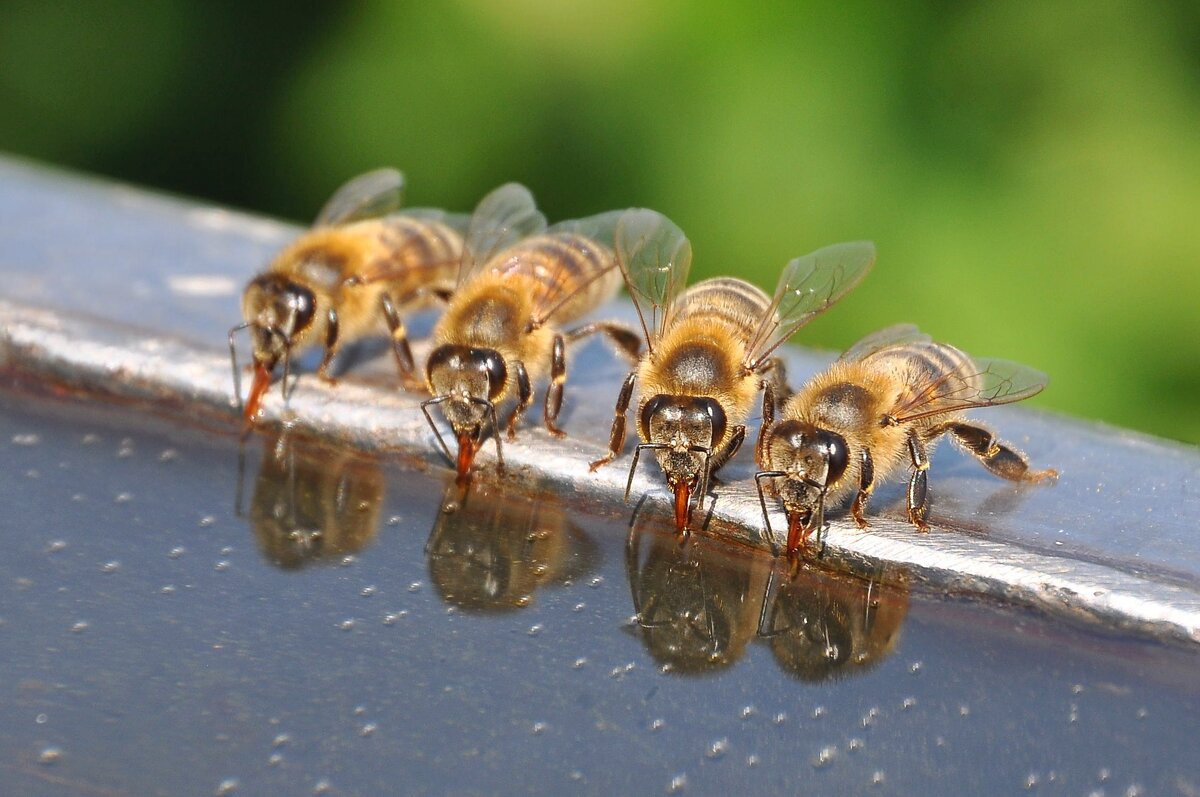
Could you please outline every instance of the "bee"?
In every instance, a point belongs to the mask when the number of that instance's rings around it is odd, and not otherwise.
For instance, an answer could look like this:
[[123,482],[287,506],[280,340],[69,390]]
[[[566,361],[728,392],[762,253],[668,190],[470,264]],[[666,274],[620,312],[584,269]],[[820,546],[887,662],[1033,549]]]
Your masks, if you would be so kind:
[[912,466],[907,493],[908,520],[921,532],[927,531],[929,454],[940,437],[947,434],[995,475],[1011,481],[1037,483],[1057,479],[1054,469],[1031,471],[1026,456],[998,439],[991,431],[963,418],[963,410],[1012,403],[1038,394],[1048,382],[1046,375],[1026,366],[1000,360],[973,359],[953,346],[936,343],[912,325],[896,325],[863,338],[826,371],[818,375],[786,402],[776,423],[773,408],[765,403],[757,450],[760,469],[755,478],[767,528],[771,531],[763,482],[772,480],[788,516],[787,552],[793,556],[814,532],[823,529],[825,504],[840,505],[853,494],[849,512],[859,528],[866,528],[865,509],[875,484],[890,477],[906,463]]
[[623,449],[626,433],[626,416],[635,383],[641,383],[635,424],[641,441],[633,451],[626,500],[641,452],[652,450],[674,496],[674,515],[677,532],[686,532],[694,491],[703,501],[710,477],[735,455],[745,439],[745,423],[759,389],[764,392],[764,402],[774,405],[776,392],[785,384],[783,363],[773,353],[800,328],[843,297],[863,278],[875,260],[875,247],[869,242],[840,243],[790,261],[782,272],[773,299],[747,281],[726,277],[709,279],[683,290],[692,255],[689,241],[673,222],[652,210],[634,210],[621,217],[615,236],[617,259],[641,323],[647,349],[636,369],[626,377],[617,399],[607,455],[590,464],[593,471],[613,460]]
[[328,381],[331,362],[340,347],[386,326],[391,332],[393,352],[403,376],[414,372],[413,362],[400,309],[449,295],[462,251],[461,219],[433,209],[392,213],[401,204],[404,176],[394,169],[380,169],[354,178],[335,192],[318,215],[312,229],[278,254],[268,268],[249,282],[242,297],[243,322],[228,332],[236,398],[241,402],[240,376],[234,339],[236,332],[249,328],[253,352],[253,380],[242,411],[247,425],[256,420],[275,368],[282,362],[285,395],[293,355],[313,345],[322,344],[325,352],[317,374]]
[[[550,383],[545,395],[543,418],[546,428],[556,437],[565,436],[555,423],[561,408],[566,377],[565,346],[595,332],[605,333],[634,359],[640,345],[637,334],[617,324],[600,321],[563,332],[561,325],[579,318],[613,296],[621,284],[610,242],[619,213],[613,212],[548,227],[527,188],[507,183],[481,200],[469,222],[457,283],[452,298],[433,332],[434,346],[427,360],[425,375],[431,398],[422,403],[423,412],[449,462],[454,462],[460,483],[464,481],[489,429],[495,442],[499,467],[504,467],[496,405],[515,397],[517,403],[505,426],[509,440],[515,436],[516,425],[533,400],[533,383],[549,372]],[[429,410],[439,404],[457,439],[458,457],[452,456]]]

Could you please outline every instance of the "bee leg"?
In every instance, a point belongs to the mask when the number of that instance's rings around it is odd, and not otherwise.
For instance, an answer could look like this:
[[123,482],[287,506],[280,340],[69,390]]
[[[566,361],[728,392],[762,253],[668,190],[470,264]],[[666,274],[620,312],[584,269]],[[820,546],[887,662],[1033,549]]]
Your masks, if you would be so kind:
[[555,424],[561,408],[566,377],[564,337],[558,334],[554,338],[551,366],[551,380],[545,396],[544,409],[544,422],[546,427],[552,435],[560,439],[566,437],[565,433]]
[[532,402],[532,389],[527,371],[523,363],[518,360],[514,362],[518,388],[518,404],[510,416],[506,425],[506,435],[509,440],[515,439],[517,424],[528,407]]
[[390,332],[393,351],[402,378],[411,376],[415,370],[414,360],[408,341],[406,327],[391,297],[385,291],[381,296],[380,301],[381,309]]
[[566,342],[571,343],[596,333],[604,333],[616,346],[619,353],[633,364],[637,363],[641,356],[641,339],[640,335],[624,325],[613,322],[593,322],[566,333]]
[[600,459],[590,463],[589,470],[593,472],[616,458],[623,448],[626,434],[626,416],[636,378],[636,371],[630,373],[627,377],[618,396],[614,412],[614,419],[610,435],[609,450],[607,454]]
[[763,381],[772,386],[777,407],[790,398],[793,392],[787,383],[787,371],[785,361],[780,357],[774,357],[768,361],[762,373],[768,378]]
[[774,424],[775,408],[775,391],[771,381],[763,380],[761,387],[763,391],[762,412],[762,419],[755,449],[755,456],[756,464],[761,468],[766,468],[766,449],[770,431]]
[[323,358],[317,370],[318,377],[331,384],[336,383],[336,379],[328,374],[333,359],[338,349],[339,325],[338,315],[335,307],[330,307],[327,314],[327,319],[325,347]]
[[864,516],[867,502],[874,488],[874,474],[873,459],[869,449],[864,448],[861,455],[860,488],[851,506],[851,515],[857,525],[861,529],[867,528],[868,524]]
[[998,440],[992,432],[983,427],[968,423],[952,422],[946,428],[962,446],[978,458],[987,469],[996,475],[1011,481],[1038,483],[1057,479],[1057,471],[1050,469],[1030,472],[1028,461],[1023,454]]
[[924,443],[920,439],[914,430],[908,437],[908,446],[913,468],[907,492],[909,521],[921,532],[929,532],[929,526],[926,520],[928,512],[928,484],[927,473],[929,464]]
[[735,456],[740,449],[745,439],[746,429],[744,425],[735,426],[729,439],[726,443],[713,452],[709,474],[714,476],[719,469]]

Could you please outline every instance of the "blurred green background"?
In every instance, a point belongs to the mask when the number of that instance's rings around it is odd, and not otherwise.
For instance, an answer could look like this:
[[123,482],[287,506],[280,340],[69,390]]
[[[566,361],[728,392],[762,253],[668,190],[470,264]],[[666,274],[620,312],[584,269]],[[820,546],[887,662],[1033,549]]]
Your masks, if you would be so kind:
[[1051,386],[1035,404],[1200,443],[1200,5],[1194,1],[1094,0],[917,3],[791,2],[748,4],[622,0],[584,4],[538,0],[316,4],[171,1],[59,3],[0,0],[0,150],[298,220],[310,218],[334,187],[358,172],[389,163],[407,171],[410,203],[466,210],[486,191],[507,179],[528,183],[552,220],[638,204],[660,209],[686,229],[696,249],[695,277],[732,273],[769,287],[788,258],[841,239],[874,238],[881,258],[865,285],[799,336],[802,343],[840,349],[876,327],[907,320],[971,352],[1025,361],[1052,374]]

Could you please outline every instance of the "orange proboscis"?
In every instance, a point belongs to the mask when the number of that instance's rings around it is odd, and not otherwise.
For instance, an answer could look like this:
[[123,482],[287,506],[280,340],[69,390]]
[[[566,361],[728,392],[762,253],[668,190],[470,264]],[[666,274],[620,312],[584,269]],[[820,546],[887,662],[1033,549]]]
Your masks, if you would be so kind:
[[255,421],[261,409],[262,400],[270,384],[271,376],[271,370],[261,363],[255,363],[253,379],[244,409],[244,421],[249,424]]
[[675,523],[677,532],[681,533],[685,531],[689,517],[689,510],[692,485],[691,481],[685,479],[679,481],[674,487],[674,511]]
[[476,445],[469,433],[463,432],[457,435],[458,447],[458,454],[456,463],[457,477],[456,482],[460,487],[466,483],[477,449]]
[[802,547],[806,544],[809,533],[806,520],[802,513],[798,512],[788,512],[788,528],[787,551],[789,555],[793,555]]

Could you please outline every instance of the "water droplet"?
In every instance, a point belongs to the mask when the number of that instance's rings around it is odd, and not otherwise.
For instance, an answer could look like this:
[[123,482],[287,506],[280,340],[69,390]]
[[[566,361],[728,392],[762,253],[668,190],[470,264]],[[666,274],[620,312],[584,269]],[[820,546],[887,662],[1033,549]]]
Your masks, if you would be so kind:
[[392,515],[386,520],[386,525],[394,527],[400,525],[402,521],[401,516],[397,515]]
[[315,795],[329,794],[332,790],[332,784],[327,778],[322,778],[315,783],[312,792]]
[[538,721],[533,723],[531,731],[535,735],[539,735],[545,732],[548,726],[546,722]]
[[179,456],[179,452],[172,448],[168,448],[159,453],[159,461],[164,462],[168,462],[176,460]]
[[827,766],[832,763],[837,754],[837,748],[834,746],[825,746],[820,749],[812,761],[812,766],[819,769]]
[[873,707],[872,706],[862,718],[861,723],[863,727],[868,727],[873,724],[879,713],[877,708]]
[[536,636],[540,634],[544,629],[543,624],[539,623],[533,625],[528,629],[527,634],[530,636]]
[[1039,783],[1039,779],[1037,773],[1029,773],[1026,778],[1023,785],[1026,790],[1032,790],[1036,789]]
[[277,752],[270,754],[267,760],[268,766],[274,767],[280,765],[284,760],[284,756]]
[[119,561],[113,560],[102,565],[101,569],[103,573],[108,574],[117,572],[121,566]]
[[915,706],[917,702],[915,697],[907,697],[902,700],[901,706],[901,710],[909,710]]
[[48,716],[44,713],[39,713],[35,718],[35,724],[45,724],[48,720]]
[[1136,715],[1139,720],[1145,720],[1148,716],[1148,711],[1145,707],[1137,709]]
[[589,580],[589,587],[596,588],[600,586],[604,583],[604,576],[596,576]]
[[186,552],[185,548],[181,546],[176,546],[171,549],[168,553],[168,557],[171,559],[178,559],[183,556]]
[[231,567],[231,562],[228,560],[218,560],[214,565],[214,570],[219,572],[223,572],[227,570]]
[[100,441],[100,437],[93,433],[89,433],[84,435],[81,439],[81,444],[86,445],[92,445],[97,443]]
[[384,624],[390,626],[395,624],[403,615],[400,613],[390,613],[385,615],[383,620]]
[[918,660],[913,662],[910,666],[909,669],[912,674],[918,674],[921,670],[923,666],[922,662]]
[[360,704],[354,707],[353,712],[355,716],[364,716],[367,710],[365,706]]
[[1082,693],[1084,690],[1084,686],[1077,683],[1072,686],[1072,693],[1077,695]]
[[422,587],[422,581],[414,581],[409,585],[408,590],[411,594],[419,591]]
[[1140,784],[1134,783],[1127,788],[1125,792],[1125,797],[1141,797],[1143,791]]
[[749,754],[746,759],[746,766],[752,768],[757,766],[760,762],[759,756],[754,754]]
[[369,737],[376,731],[378,727],[376,723],[370,722],[364,724],[359,731],[360,737]]
[[123,492],[117,494],[114,498],[114,502],[118,504],[128,503],[133,499],[133,495],[128,492]]
[[56,553],[62,551],[67,547],[67,543],[62,540],[55,540],[50,542],[47,551],[50,553]]
[[729,743],[727,738],[721,738],[710,743],[705,752],[706,757],[712,759],[716,759],[725,755],[728,751],[729,747]]
[[40,444],[40,436],[34,433],[21,433],[12,436],[12,443],[17,446],[30,447]]
[[363,597],[370,597],[376,594],[378,590],[376,586],[371,585],[363,588],[359,594]]
[[291,743],[292,739],[289,733],[280,733],[272,741],[272,747],[278,748]]
[[160,593],[169,595],[175,593],[176,589],[175,585],[169,584],[164,586],[160,589]]
[[817,706],[813,709],[812,716],[814,719],[818,719],[825,715],[826,711],[825,707],[821,706]]
[[773,716],[773,721],[775,725],[781,725],[787,722],[789,716],[784,712],[778,712]]
[[73,633],[81,633],[89,628],[89,623],[86,621],[78,621],[71,626],[70,631]]
[[674,671],[674,665],[669,662],[665,662],[659,666],[659,671],[663,674],[668,674]]
[[573,668],[578,669],[583,668],[588,662],[587,657],[578,657],[573,663]]
[[582,602],[574,604],[573,611],[577,613],[582,611],[586,608],[586,604]]
[[342,567],[349,567],[355,564],[357,560],[357,557],[351,554],[352,555],[347,555],[342,558],[339,564]]
[[214,525],[216,521],[215,517],[211,515],[204,515],[198,522],[198,526],[202,528],[210,527]]
[[851,738],[847,744],[847,748],[848,752],[856,752],[862,749],[865,745],[864,739],[856,738]]
[[664,720],[660,718],[656,718],[649,723],[649,729],[651,732],[655,732],[659,731],[664,728],[666,724]]
[[885,773],[881,770],[877,770],[872,774],[871,781],[871,785],[882,785],[885,781]]
[[747,705],[742,708],[740,712],[740,717],[743,721],[751,719],[756,713],[756,708],[752,705]]
[[63,753],[62,749],[58,747],[47,747],[40,752],[38,759],[39,763],[45,765],[52,765],[61,760]]
[[574,781],[582,781],[584,776],[582,772],[578,770],[572,770],[569,774],[570,779]]
[[667,787],[667,793],[671,794],[683,791],[687,786],[687,777],[685,773],[681,773],[674,776],[669,783]]
[[86,500],[86,496],[82,493],[76,493],[71,496],[71,501],[77,503],[82,502]]
[[965,717],[970,716],[970,710],[969,706],[965,704],[961,704],[959,707],[959,712],[960,716]]
[[217,797],[223,797],[226,795],[232,794],[237,791],[239,784],[237,779],[230,778],[222,781],[214,792]]
[[342,621],[337,626],[339,630],[346,631],[352,631],[356,624],[354,618],[350,618]]

